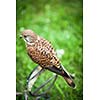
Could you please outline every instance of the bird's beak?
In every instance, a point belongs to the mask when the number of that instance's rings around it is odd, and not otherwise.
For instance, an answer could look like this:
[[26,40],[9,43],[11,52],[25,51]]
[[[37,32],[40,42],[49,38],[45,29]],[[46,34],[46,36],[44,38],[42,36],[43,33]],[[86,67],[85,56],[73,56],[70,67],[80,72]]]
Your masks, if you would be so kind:
[[20,38],[22,38],[22,35],[20,35]]

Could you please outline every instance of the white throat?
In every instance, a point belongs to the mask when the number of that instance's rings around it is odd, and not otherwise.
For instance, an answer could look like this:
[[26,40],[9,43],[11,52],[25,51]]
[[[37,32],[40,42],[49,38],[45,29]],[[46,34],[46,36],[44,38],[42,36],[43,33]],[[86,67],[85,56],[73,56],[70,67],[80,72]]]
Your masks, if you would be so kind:
[[34,43],[30,43],[29,40],[29,38],[25,39],[26,38],[23,38],[26,44],[30,45],[34,45]]

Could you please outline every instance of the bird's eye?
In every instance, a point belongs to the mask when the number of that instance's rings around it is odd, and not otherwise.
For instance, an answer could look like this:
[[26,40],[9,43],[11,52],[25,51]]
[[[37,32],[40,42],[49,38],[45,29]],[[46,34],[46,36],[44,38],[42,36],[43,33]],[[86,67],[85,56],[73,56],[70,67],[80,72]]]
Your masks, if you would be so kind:
[[24,36],[25,39],[27,36]]

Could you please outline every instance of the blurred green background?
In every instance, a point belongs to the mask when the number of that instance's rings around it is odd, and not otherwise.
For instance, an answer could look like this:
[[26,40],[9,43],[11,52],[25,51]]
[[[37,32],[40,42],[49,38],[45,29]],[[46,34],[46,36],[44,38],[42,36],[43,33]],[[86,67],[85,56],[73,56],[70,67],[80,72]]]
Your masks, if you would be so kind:
[[[26,52],[25,44],[23,40],[19,38],[22,31],[22,30],[27,29],[31,29],[39,35],[45,38],[50,41],[55,49],[56,50],[62,50],[65,52],[64,53],[60,59],[62,63],[65,67],[70,73],[75,74],[75,82],[77,86],[76,89],[73,89],[68,86],[62,77],[59,76],[53,87],[49,92],[48,94],[50,95],[50,100],[83,100],[83,56],[82,52],[83,46],[83,19],[83,1],[81,0],[17,0],[17,9],[16,7],[17,12],[16,19],[17,21],[16,26],[17,24],[16,41],[16,91],[18,91],[23,92],[26,87],[26,80],[29,74],[32,70],[38,64],[33,63],[29,57],[28,56]],[[37,86],[43,83],[44,79],[52,74],[51,72],[47,71],[45,75],[42,75],[40,79],[36,82]],[[22,96],[21,97],[17,97],[17,100],[24,100]],[[35,100],[35,98],[33,97],[29,97],[29,100]]]

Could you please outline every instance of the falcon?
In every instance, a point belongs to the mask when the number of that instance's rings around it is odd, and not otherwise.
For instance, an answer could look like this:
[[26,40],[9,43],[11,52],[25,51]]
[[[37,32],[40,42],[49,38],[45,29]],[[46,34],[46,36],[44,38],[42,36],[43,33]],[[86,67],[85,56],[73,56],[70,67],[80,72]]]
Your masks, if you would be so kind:
[[62,76],[68,84],[70,87],[75,88],[75,84],[72,77],[68,72],[63,66],[60,61],[59,58],[58,58],[56,53],[50,42],[36,34],[32,30],[28,29],[26,31],[25,29],[22,33],[22,37],[24,40],[26,44],[26,47],[28,55],[29,55],[33,62],[34,62],[41,66],[42,69],[46,69],[55,73]]

